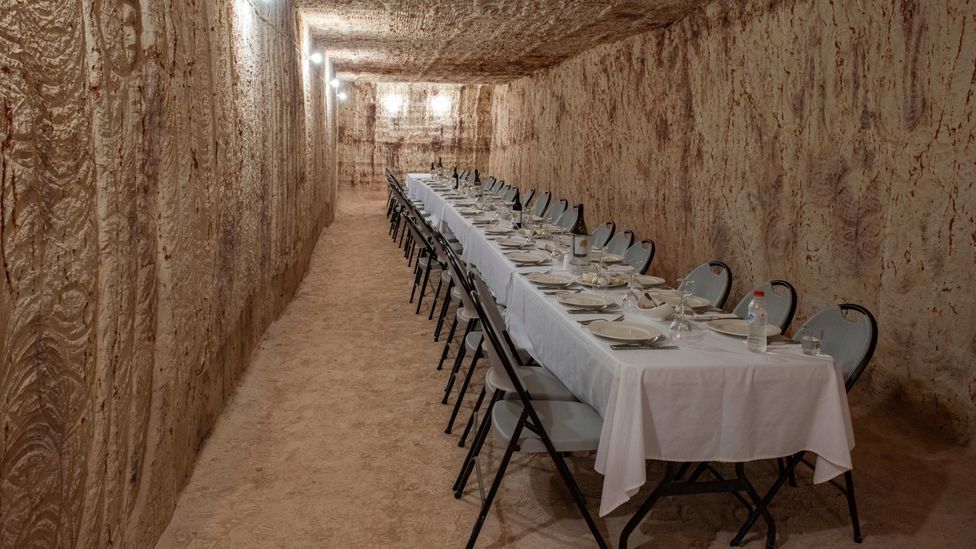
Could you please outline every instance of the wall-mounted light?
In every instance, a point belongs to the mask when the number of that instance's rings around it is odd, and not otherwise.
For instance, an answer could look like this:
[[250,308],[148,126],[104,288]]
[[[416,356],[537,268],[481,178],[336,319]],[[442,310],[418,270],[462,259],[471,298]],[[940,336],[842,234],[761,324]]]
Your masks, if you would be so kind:
[[253,6],[246,0],[235,0],[234,5],[234,13],[236,17],[238,26],[241,32],[250,32],[253,25]]
[[333,78],[329,83],[333,88],[337,88],[341,85],[341,81],[336,78]]
[[404,103],[403,97],[401,95],[393,93],[383,95],[381,102],[385,110],[391,115],[396,116],[403,107]]
[[344,91],[341,91],[337,93],[337,97],[340,101],[344,101],[348,98],[348,94]]
[[449,115],[451,111],[451,98],[446,95],[437,95],[430,98],[429,105],[430,110],[437,116],[443,117]]
[[319,52],[315,52],[311,54],[309,58],[312,63],[316,65],[320,65],[322,64],[324,60],[323,55]]

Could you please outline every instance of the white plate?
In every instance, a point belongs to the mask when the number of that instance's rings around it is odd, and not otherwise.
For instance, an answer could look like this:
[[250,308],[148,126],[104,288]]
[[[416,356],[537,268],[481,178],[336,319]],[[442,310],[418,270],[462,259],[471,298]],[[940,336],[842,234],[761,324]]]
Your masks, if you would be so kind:
[[529,251],[513,251],[505,254],[508,259],[515,263],[530,264],[537,264],[550,261],[548,255],[546,255]]
[[529,273],[525,275],[526,279],[533,283],[544,286],[564,286],[575,282],[575,278],[572,275],[544,273]]
[[597,309],[605,307],[614,303],[601,295],[590,293],[573,294],[561,295],[557,297],[557,301],[562,304],[580,308],[591,309]]
[[525,239],[521,238],[516,238],[510,237],[496,241],[500,246],[510,248],[521,248],[525,247],[529,245],[529,241]]
[[[679,294],[675,291],[656,292],[652,291],[651,293],[657,300],[676,306],[680,305],[681,299]],[[709,307],[711,306],[711,301],[705,298],[693,295],[686,298],[685,303],[693,309]]]
[[[618,288],[628,285],[627,278],[619,275],[612,275],[611,278],[611,284],[608,285],[607,288]],[[586,282],[583,277],[579,277],[577,281],[582,285],[589,287],[594,287],[594,284],[591,282]]]
[[[707,323],[708,328],[716,332],[737,337],[748,337],[749,333],[749,327],[748,322],[744,319],[723,319],[711,321]],[[767,337],[778,335],[782,332],[779,327],[768,325],[766,327]]]
[[465,216],[469,216],[481,214],[483,211],[471,208],[461,208],[457,210],[459,214]]
[[511,233],[512,229],[504,227],[498,226],[493,227],[489,227],[485,229],[485,233],[494,235],[507,234]]
[[589,259],[594,262],[599,262],[602,257],[604,263],[610,264],[615,263],[619,263],[623,261],[623,256],[615,254],[603,252],[591,252],[589,255]]
[[647,275],[636,275],[636,281],[645,287],[657,286],[666,283],[665,279],[659,277]]
[[619,322],[605,321],[590,323],[587,327],[592,333],[600,337],[617,341],[630,342],[636,342],[647,341],[663,334],[660,331],[642,324],[627,322]]

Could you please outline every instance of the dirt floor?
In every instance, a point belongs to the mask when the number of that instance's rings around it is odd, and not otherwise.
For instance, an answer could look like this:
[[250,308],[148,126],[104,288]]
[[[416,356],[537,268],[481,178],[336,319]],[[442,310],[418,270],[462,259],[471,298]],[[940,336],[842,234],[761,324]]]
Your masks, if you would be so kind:
[[[384,194],[343,196],[337,220],[322,236],[303,285],[280,319],[269,328],[235,394],[209,439],[158,547],[463,547],[476,517],[480,499],[474,481],[461,501],[453,497],[451,486],[465,451],[444,429],[450,409],[440,403],[447,372],[434,370],[443,345],[432,341],[433,322],[415,314],[408,300],[412,272],[387,234]],[[857,390],[851,396],[857,442],[853,457],[865,547],[976,547],[976,462],[974,453],[928,436],[921,427],[904,424],[890,407],[859,405]],[[478,547],[591,547],[595,545],[547,456],[515,456],[480,538]],[[726,547],[746,513],[726,494],[663,499],[631,539],[631,547]],[[773,505],[781,547],[853,546],[844,497],[828,485],[811,486],[809,472],[803,471],[797,488],[785,488]],[[593,456],[572,457],[571,465],[595,516],[603,478],[593,470]],[[647,486],[635,500],[598,522],[613,547],[624,524],[651,487]],[[747,468],[757,485],[765,488],[775,476],[769,463],[753,463]],[[747,539],[748,547],[762,547],[764,529],[758,527]],[[493,448],[486,465],[493,472],[501,452]],[[664,467],[649,462],[649,478],[659,478]]]

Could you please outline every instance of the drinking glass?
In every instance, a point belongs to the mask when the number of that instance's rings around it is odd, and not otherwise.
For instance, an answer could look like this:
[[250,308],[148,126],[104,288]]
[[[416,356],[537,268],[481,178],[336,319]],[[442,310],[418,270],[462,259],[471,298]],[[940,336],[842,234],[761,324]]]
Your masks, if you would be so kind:
[[822,330],[815,330],[806,327],[801,330],[800,337],[802,351],[805,355],[816,356],[820,354],[820,350],[823,334]]

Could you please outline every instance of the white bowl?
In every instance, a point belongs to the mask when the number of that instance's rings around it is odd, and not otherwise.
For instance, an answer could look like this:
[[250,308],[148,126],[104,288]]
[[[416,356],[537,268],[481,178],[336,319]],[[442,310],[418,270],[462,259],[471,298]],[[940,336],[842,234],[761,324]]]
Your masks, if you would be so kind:
[[667,304],[663,304],[659,306],[649,309],[641,309],[640,312],[646,318],[657,321],[665,321],[671,318],[675,311],[674,306]]

